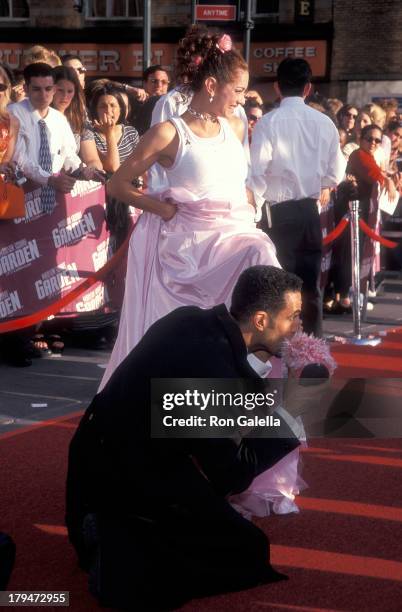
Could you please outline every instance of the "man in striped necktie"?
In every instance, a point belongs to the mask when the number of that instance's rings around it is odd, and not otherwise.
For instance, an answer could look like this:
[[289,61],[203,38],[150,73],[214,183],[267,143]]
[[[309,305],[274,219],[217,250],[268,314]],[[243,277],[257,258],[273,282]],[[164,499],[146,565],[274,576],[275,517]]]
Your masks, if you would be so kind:
[[24,70],[27,98],[20,102],[9,106],[9,110],[19,120],[20,128],[14,158],[22,169],[24,175],[42,187],[41,199],[42,211],[46,213],[51,213],[56,203],[56,192],[69,193],[72,189],[77,179],[76,174],[80,173],[80,178],[87,180],[93,178],[93,168],[82,167],[82,163],[76,152],[76,142],[70,126],[63,114],[50,106],[54,95],[54,81],[53,70],[49,65],[42,63],[35,63],[27,66]]
[[[40,131],[39,163],[42,169],[50,173],[52,172],[52,160],[46,128],[46,123],[42,118],[38,123]],[[41,196],[41,203],[43,212],[51,213],[55,205],[55,197],[56,193],[54,188],[48,184],[42,187]]]

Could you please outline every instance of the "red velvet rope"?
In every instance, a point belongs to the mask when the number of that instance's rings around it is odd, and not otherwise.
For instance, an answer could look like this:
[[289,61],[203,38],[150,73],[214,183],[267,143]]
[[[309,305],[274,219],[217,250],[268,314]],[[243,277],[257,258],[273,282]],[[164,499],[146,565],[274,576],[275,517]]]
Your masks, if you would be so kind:
[[101,268],[91,276],[87,278],[81,283],[61,298],[47,307],[33,314],[0,323],[0,333],[12,331],[32,326],[59,312],[63,308],[76,299],[83,293],[96,283],[102,280],[110,273],[126,254],[132,231],[132,229],[124,242],[110,260]]
[[[127,250],[129,241],[131,236],[131,231],[123,244],[108,262],[94,274],[86,279],[76,287],[57,301],[45,308],[31,315],[25,316],[0,323],[0,333],[12,331],[32,326],[55,314],[74,300],[96,283],[104,279],[122,259]],[[395,248],[398,244],[386,239],[377,234],[360,218],[359,222],[361,229],[372,239],[378,242],[388,248]],[[326,246],[338,238],[343,232],[349,224],[349,218],[343,218],[338,224],[323,240],[323,245]]]
[[349,223],[349,219],[347,218],[343,218],[338,224],[322,241],[324,246],[326,246],[331,243],[335,240],[341,235],[348,225]]
[[359,222],[360,227],[364,233],[368,236],[373,240],[388,248],[395,248],[397,245],[397,243],[389,240],[379,235],[372,229],[371,229],[363,219],[360,219]]

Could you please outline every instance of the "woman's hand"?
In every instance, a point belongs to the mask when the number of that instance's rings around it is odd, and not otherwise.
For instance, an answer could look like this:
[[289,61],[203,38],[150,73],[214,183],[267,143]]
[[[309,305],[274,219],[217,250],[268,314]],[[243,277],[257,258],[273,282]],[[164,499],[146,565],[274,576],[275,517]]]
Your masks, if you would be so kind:
[[330,196],[331,190],[328,188],[322,188],[321,191],[319,199],[320,203],[323,208],[327,206],[329,204],[330,200]]
[[132,88],[137,101],[141,102],[145,102],[149,97],[149,95],[144,89],[140,88],[134,88],[135,87]]
[[12,87],[12,91],[16,100],[13,101],[18,102],[24,98],[25,94],[24,83],[20,83]]
[[92,181],[100,182],[104,184],[106,181],[106,173],[105,173],[97,168],[92,166],[84,166],[82,163],[80,167],[81,175],[81,180]]
[[94,124],[97,130],[103,134],[106,138],[109,136],[113,135],[115,126],[117,121],[105,113],[103,113],[99,120],[94,120]]
[[247,187],[246,188],[247,199],[250,206],[252,206],[255,212],[257,211],[257,208],[254,195],[252,191]]
[[394,199],[396,196],[396,187],[394,182],[392,178],[390,177],[385,177],[384,184],[385,189],[388,193],[390,199]]
[[174,203],[173,205],[171,198],[167,198],[163,204],[163,209],[160,215],[164,221],[168,221],[172,219],[175,215],[177,212],[177,207]]

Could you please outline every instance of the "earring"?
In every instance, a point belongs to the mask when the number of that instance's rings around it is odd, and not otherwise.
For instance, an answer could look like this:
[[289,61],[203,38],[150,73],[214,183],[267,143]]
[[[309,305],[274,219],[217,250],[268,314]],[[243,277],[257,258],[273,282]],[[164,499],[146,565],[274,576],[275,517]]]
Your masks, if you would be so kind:
[[213,101],[213,95],[211,95],[209,99],[209,102],[212,103]]

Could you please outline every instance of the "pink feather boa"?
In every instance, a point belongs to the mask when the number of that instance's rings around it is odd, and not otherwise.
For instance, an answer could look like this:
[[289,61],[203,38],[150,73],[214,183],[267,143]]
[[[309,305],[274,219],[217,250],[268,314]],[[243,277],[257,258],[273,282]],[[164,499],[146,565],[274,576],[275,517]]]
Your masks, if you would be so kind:
[[329,347],[325,340],[316,337],[302,332],[297,332],[291,339],[285,341],[282,351],[282,358],[292,374],[298,377],[305,366],[314,363],[321,364],[326,366],[331,377],[337,366],[336,362],[331,355]]

